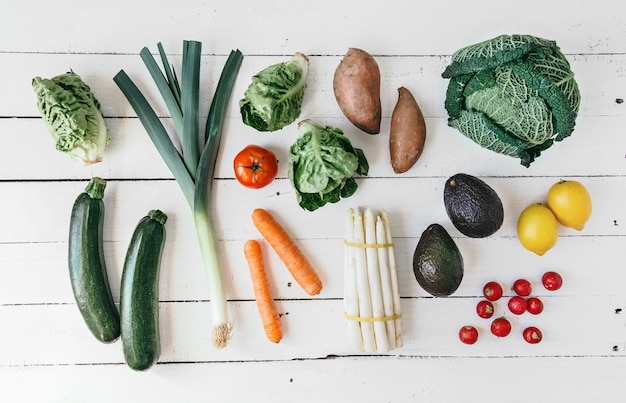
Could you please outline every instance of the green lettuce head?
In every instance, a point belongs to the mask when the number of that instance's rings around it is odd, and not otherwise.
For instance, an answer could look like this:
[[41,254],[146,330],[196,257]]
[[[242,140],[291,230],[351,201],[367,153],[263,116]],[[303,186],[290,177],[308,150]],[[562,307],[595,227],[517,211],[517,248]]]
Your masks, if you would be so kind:
[[502,154],[520,158],[521,164],[527,167],[545,150],[572,134],[580,103],[580,92],[568,62],[554,41],[527,35],[502,35],[492,39],[460,49],[453,54],[451,63],[441,75],[450,79],[446,95],[445,106],[449,116],[448,124],[458,130],[464,135],[483,147]]
[[289,160],[288,176],[295,191],[297,202],[304,210],[313,211],[329,203],[337,203],[340,199],[350,197],[355,193],[358,187],[355,176],[368,174],[369,164],[362,150],[353,146],[351,142],[340,129],[328,126],[323,126],[306,119],[298,123],[299,136],[289,149]]
[[261,131],[276,131],[292,123],[299,117],[307,83],[308,65],[308,58],[298,51],[289,61],[272,65],[253,75],[251,83],[244,94],[244,98],[240,100],[240,109],[243,121],[247,125]]
[[111,138],[100,109],[100,105],[88,85],[73,71],[48,79],[36,77],[32,80],[32,85],[37,97],[37,104],[48,129],[56,143],[56,149],[85,164],[92,164],[101,161],[105,147],[109,143]]

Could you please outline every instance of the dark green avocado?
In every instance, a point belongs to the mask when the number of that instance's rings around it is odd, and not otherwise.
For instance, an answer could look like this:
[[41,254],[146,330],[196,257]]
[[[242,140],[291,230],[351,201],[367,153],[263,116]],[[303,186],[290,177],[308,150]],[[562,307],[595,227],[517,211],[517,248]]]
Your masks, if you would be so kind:
[[502,202],[495,190],[479,178],[463,173],[458,173],[447,180],[444,189],[444,201],[446,212],[452,223],[462,234],[474,238],[482,238],[492,235],[502,226],[504,214]]
[[454,293],[461,283],[464,273],[464,265],[461,253],[456,244],[445,229],[440,224],[431,224],[422,234],[416,247],[413,258],[413,268],[416,280],[421,287],[427,292],[436,297],[445,297]]

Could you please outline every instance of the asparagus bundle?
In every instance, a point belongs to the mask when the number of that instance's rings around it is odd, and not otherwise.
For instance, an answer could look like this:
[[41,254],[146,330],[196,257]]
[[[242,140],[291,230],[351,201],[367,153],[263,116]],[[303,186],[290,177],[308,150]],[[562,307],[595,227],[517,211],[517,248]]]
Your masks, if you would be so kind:
[[396,262],[387,213],[383,210],[376,213],[370,208],[358,207],[347,211],[345,223],[344,259],[344,305],[347,336],[350,344],[359,351],[384,353],[402,346],[400,297],[399,299]]

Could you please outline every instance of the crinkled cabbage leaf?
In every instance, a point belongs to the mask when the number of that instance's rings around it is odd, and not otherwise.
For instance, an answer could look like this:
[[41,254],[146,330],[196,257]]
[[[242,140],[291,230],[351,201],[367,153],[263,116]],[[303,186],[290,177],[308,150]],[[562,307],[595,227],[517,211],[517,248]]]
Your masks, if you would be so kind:
[[48,129],[56,143],[56,149],[85,164],[91,164],[101,161],[106,146],[110,141],[111,137],[100,109],[100,104],[87,84],[75,72],[70,72],[47,79],[36,77],[32,80],[32,86],[37,96],[37,104]]
[[299,137],[289,149],[290,160],[288,174],[292,185],[296,192],[296,197],[299,205],[304,209],[312,211],[329,203],[335,203],[354,194],[358,187],[354,175],[367,175],[369,168],[367,160],[362,150],[354,147],[351,142],[340,129],[327,126],[318,125],[308,120],[299,122]]
[[450,79],[446,95],[445,106],[449,116],[448,124],[483,147],[499,153],[521,159],[521,164],[528,167],[543,151],[569,136],[573,132],[580,103],[580,92],[569,63],[555,42],[528,35],[502,35],[492,39],[460,49],[453,54],[451,63],[441,75]]
[[307,87],[308,59],[304,54],[297,52],[289,61],[272,65],[254,75],[251,82],[239,104],[242,117],[244,123],[260,131],[276,131],[294,122],[300,115],[306,87]]

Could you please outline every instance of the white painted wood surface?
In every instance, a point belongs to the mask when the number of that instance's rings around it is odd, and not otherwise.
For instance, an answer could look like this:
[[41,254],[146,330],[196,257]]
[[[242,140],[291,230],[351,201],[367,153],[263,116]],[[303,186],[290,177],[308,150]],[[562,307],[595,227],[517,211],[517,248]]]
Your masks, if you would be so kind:
[[[624,401],[626,394],[626,274],[625,270],[626,106],[616,100],[626,97],[626,6],[620,1],[525,2],[505,5],[498,1],[384,2],[182,1],[136,1],[80,2],[4,2],[0,16],[0,308],[0,400],[10,402],[98,402],[103,401],[190,402],[397,402],[504,401],[509,402]],[[138,54],[144,45],[155,51],[160,40],[176,64],[184,38],[203,41],[202,106],[205,115],[226,53],[238,47],[245,56],[228,113],[222,151],[217,167],[215,213],[227,274],[229,309],[236,326],[235,337],[228,349],[217,351],[210,344],[210,302],[190,214],[179,189],[111,77],[123,68],[161,105]],[[440,76],[455,49],[503,33],[526,33],[556,40],[570,61],[583,95],[574,135],[546,152],[528,169],[517,161],[482,149],[447,126],[443,103],[447,82]],[[145,373],[135,373],[124,364],[120,343],[101,345],[89,334],[74,303],[67,272],[67,227],[72,202],[92,175],[107,178],[105,252],[116,301],[125,249],[135,224],[149,209],[159,208],[169,215],[160,286],[162,354],[158,364]],[[276,133],[259,133],[241,123],[237,104],[255,71],[285,59],[298,50],[310,56],[309,84],[301,117],[342,128],[370,160],[370,177],[360,179],[355,196],[312,213],[299,209],[286,176],[287,150],[298,134],[294,124]],[[389,211],[396,246],[402,302],[404,346],[385,355],[354,353],[344,340],[343,295],[343,217],[347,209],[361,204]],[[102,163],[84,168],[56,151],[39,115],[29,81],[35,76],[50,77],[72,69],[82,76],[101,101],[113,138]],[[260,238],[249,218],[255,206],[274,211],[318,269],[325,286],[320,296],[309,298],[296,285],[266,244],[268,270],[285,331],[284,340],[275,346],[264,338],[242,249],[245,239]],[[579,179],[590,189],[595,210],[584,232],[563,229],[556,247],[540,258],[521,248],[514,226],[519,212],[530,203],[543,200],[550,185],[561,178]],[[380,135],[370,136],[358,131],[342,116],[332,94],[332,73],[348,47],[361,47],[375,56],[382,71],[383,125]],[[490,238],[477,240],[464,237],[450,224],[441,201],[444,180],[459,171],[482,177],[497,190],[506,208],[503,228]],[[433,299],[416,284],[411,267],[412,254],[422,230],[435,221],[447,227],[464,255],[467,273],[459,290],[451,298]],[[519,276],[530,279],[547,307],[542,315],[513,318],[514,334],[501,340],[488,334],[488,321],[478,319],[473,310],[485,281],[498,280],[508,287]],[[399,85],[411,89],[426,116],[428,135],[424,154],[410,172],[395,176],[388,162],[387,139],[389,120]],[[277,180],[262,190],[246,190],[235,181],[230,166],[234,154],[250,142],[275,150],[281,163]],[[549,268],[563,273],[565,286],[550,294],[539,286],[539,276]],[[468,322],[481,329],[480,342],[470,347],[458,342],[457,329]],[[540,325],[546,338],[538,345],[525,344],[519,333],[526,324]]]

